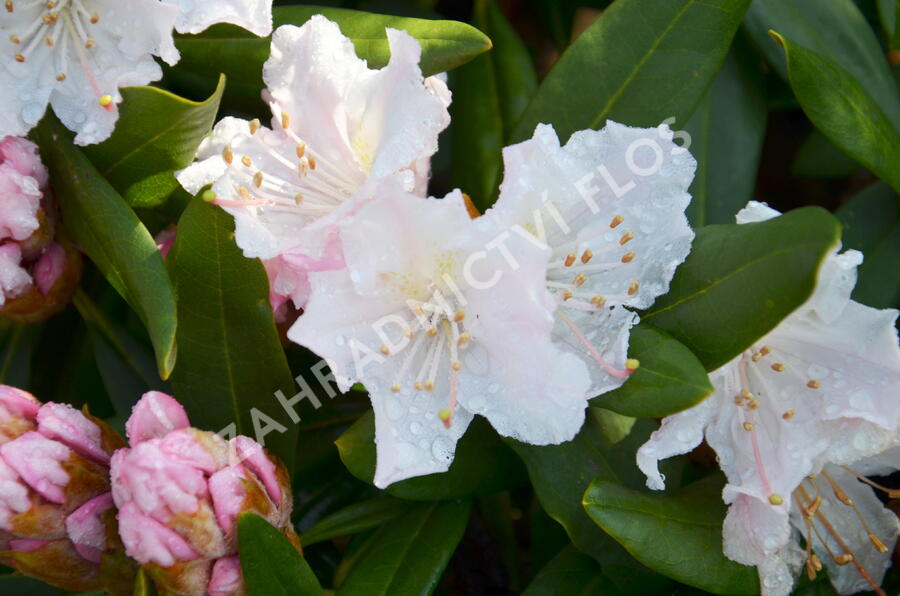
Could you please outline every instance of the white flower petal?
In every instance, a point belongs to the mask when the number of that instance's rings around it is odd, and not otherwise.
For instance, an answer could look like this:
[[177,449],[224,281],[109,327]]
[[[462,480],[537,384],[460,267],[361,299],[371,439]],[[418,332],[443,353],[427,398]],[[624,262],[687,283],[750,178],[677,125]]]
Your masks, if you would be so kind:
[[727,488],[724,494],[725,501],[730,504],[723,527],[723,545],[725,555],[736,562],[748,565],[760,565],[774,555],[782,553],[790,537],[789,511],[790,501],[779,507],[775,507],[753,496],[736,491],[729,492]]
[[269,36],[272,31],[272,0],[163,0],[167,3],[174,4],[180,8],[180,14],[176,26],[177,32],[196,34],[217,23],[229,23],[237,25],[259,36]]

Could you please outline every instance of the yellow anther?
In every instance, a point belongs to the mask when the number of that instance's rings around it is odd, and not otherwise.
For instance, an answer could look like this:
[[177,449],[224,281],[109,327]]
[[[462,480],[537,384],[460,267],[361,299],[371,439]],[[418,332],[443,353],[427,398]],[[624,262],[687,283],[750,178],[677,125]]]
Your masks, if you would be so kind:
[[771,350],[768,346],[764,346],[760,349],[760,353],[764,356],[770,353],[772,351]]
[[84,47],[87,49],[91,49],[95,44],[95,40],[92,38],[87,38]]
[[401,386],[399,384],[395,383],[391,385],[391,388],[390,388],[393,393],[397,393],[401,390]]
[[261,171],[257,171],[254,175],[253,179],[253,183],[256,188],[260,188],[263,182],[263,175]]
[[637,370],[640,366],[640,362],[638,359],[630,358],[625,360],[625,368],[631,371]]
[[462,346],[469,342],[471,338],[471,336],[468,332],[464,332],[459,337],[457,342],[459,346]]
[[847,506],[853,506],[853,502],[850,498],[840,487],[835,484],[832,488],[835,497],[842,503]]
[[747,421],[745,421],[742,426],[743,426],[744,430],[749,432],[753,430],[754,426],[751,422]]
[[425,382],[424,386],[427,391],[433,391],[435,386],[435,381],[430,379]]
[[581,256],[580,260],[584,264],[588,263],[594,255],[590,249],[585,249]]
[[562,296],[563,301],[567,301],[573,297],[573,291],[567,289],[563,291]]
[[573,278],[572,285],[577,288],[584,284],[587,280],[587,276],[583,273],[579,273]]
[[45,44],[49,47],[53,47],[54,46],[54,42],[50,35],[46,35],[45,34],[44,39]]
[[620,245],[624,245],[633,239],[634,235],[633,231],[628,230],[625,234],[623,234],[619,241]]
[[433,338],[437,336],[438,330],[436,327],[432,326],[427,331],[427,333],[428,337]]
[[304,197],[303,197],[302,193],[297,193],[294,197],[294,201],[296,205],[300,205],[303,201]]
[[811,553],[810,557],[809,557],[816,571],[821,571],[822,567],[822,564],[820,559],[816,554],[812,553]]
[[453,320],[455,322],[459,322],[463,321],[465,317],[465,313],[463,309],[458,309],[454,315]]
[[814,581],[816,577],[816,571],[813,564],[809,558],[805,562],[805,567],[807,574],[807,576],[810,581]]
[[795,414],[795,410],[791,409],[788,410],[782,414],[782,418],[786,420],[792,419],[793,418]]
[[753,395],[750,391],[746,389],[742,389],[741,392],[742,397],[749,400],[749,399],[753,399]]
[[230,165],[233,161],[233,157],[234,157],[232,148],[230,145],[226,145],[222,151],[222,157],[225,162]]
[[590,301],[592,305],[598,308],[602,308],[606,304],[606,300],[604,296],[600,295],[595,295],[597,296],[592,297]]
[[19,36],[15,34],[11,34],[9,39],[12,43],[17,44],[21,43],[21,40]]
[[803,515],[805,519],[810,520],[815,516],[821,504],[822,500],[821,496],[817,495],[813,501],[806,507],[802,509]]
[[388,346],[386,345],[382,344],[380,348],[380,350],[381,354],[385,355],[389,355],[390,354],[390,350]]
[[855,559],[851,553],[844,553],[833,557],[835,562],[839,565],[845,565],[853,561]]
[[742,406],[744,403],[744,399],[742,395],[736,395],[734,398],[734,403],[739,406]]
[[411,339],[413,334],[411,329],[407,327],[404,331],[404,337],[408,338],[406,339]]
[[784,501],[782,496],[777,493],[773,493],[769,495],[768,499],[771,505],[776,506],[782,505]]
[[24,63],[26,59],[24,55],[20,53],[16,53],[15,52],[14,57],[17,62]]
[[816,380],[811,380],[807,383],[807,387],[811,389],[818,389],[820,386],[820,381]]
[[623,217],[620,215],[616,215],[611,221],[609,225],[610,228],[614,228],[621,224],[623,221]]
[[445,422],[449,420],[452,415],[452,411],[448,408],[444,408],[438,411],[438,417],[439,419]]
[[635,251],[630,251],[623,255],[620,262],[624,263],[630,263],[634,258],[636,254]]
[[91,15],[90,19],[90,23],[92,24],[96,24],[99,22],[100,18],[99,13],[95,12]]
[[111,95],[105,94],[100,97],[98,101],[99,105],[103,107],[107,107],[113,103],[113,99]]
[[251,196],[249,191],[246,187],[240,186],[236,189],[240,197],[245,200],[250,200]]
[[247,155],[243,155],[241,159],[242,164],[247,167],[252,167],[253,163],[251,158]]
[[310,156],[307,158],[308,160],[310,170],[315,170],[316,168],[316,161],[314,157]]
[[249,131],[252,136],[258,131],[261,126],[260,120],[254,117],[249,123]]
[[631,282],[627,291],[628,295],[633,295],[637,293],[639,288],[639,282],[636,280]]
[[56,76],[56,80],[60,82],[64,81],[66,79],[66,75],[65,73],[61,73]]
[[290,128],[291,120],[289,113],[285,112],[282,112],[281,117],[281,124],[283,129],[288,129]]
[[459,371],[461,368],[461,362],[458,360],[454,360],[451,364],[451,368],[455,371]]
[[564,263],[564,266],[569,267],[573,265],[577,258],[577,254],[571,253],[566,256]]
[[303,158],[303,157],[305,153],[306,147],[305,143],[301,141],[297,144],[296,149],[296,156],[297,154],[298,159]]
[[772,370],[776,371],[777,372],[781,372],[785,370],[785,364],[776,362],[771,365]]
[[757,362],[762,358],[762,354],[759,352],[757,352],[752,354],[751,358],[753,362]]
[[5,3],[5,7],[8,13],[9,11],[10,13],[14,11],[14,5],[12,0],[6,0]]
[[875,534],[869,533],[868,535],[869,539],[873,545],[880,553],[884,553],[888,552],[888,548]]
[[758,409],[760,403],[757,399],[753,398],[748,401],[747,406],[749,409],[753,410]]
[[415,389],[421,391],[423,388],[423,384],[420,382],[418,381],[414,383],[414,387]]

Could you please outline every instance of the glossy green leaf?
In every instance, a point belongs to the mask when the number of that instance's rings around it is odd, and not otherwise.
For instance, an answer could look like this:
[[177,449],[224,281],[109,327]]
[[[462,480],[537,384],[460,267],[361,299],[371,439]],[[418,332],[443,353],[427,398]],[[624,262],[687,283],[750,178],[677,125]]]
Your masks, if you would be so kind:
[[851,157],[867,167],[896,190],[900,190],[900,133],[872,97],[867,88],[862,85],[846,70],[833,61],[773,31],[772,36],[785,50],[790,82],[803,110],[816,127]]
[[285,536],[262,517],[251,513],[243,513],[238,518],[238,548],[243,579],[251,596],[310,596],[323,594],[323,590],[309,566],[301,555]]
[[322,519],[311,528],[302,534],[301,541],[304,546],[309,546],[332,538],[354,534],[377,527],[401,515],[410,507],[409,503],[397,499],[387,498],[379,498],[355,503],[336,512]]
[[259,260],[245,258],[234,242],[233,218],[218,207],[196,199],[188,205],[178,223],[178,235],[167,261],[178,293],[179,341],[179,362],[171,378],[175,395],[187,410],[194,426],[218,432],[233,424],[230,430],[253,437],[282,458],[290,469],[298,430],[276,399],[275,392],[281,389],[287,397],[293,395],[293,381],[275,325],[268,299],[268,278]]
[[629,341],[629,357],[639,359],[640,366],[621,387],[592,400],[592,405],[611,410],[627,416],[659,418],[681,411],[695,405],[713,392],[705,367],[689,349],[666,333],[649,325],[641,324],[632,330]]
[[839,243],[840,228],[836,218],[818,206],[798,209],[764,222],[708,226],[698,229],[689,256],[676,272],[668,292],[642,315],[642,321],[660,328],[688,347],[710,371],[728,362],[773,328],[809,297],[815,284],[820,263]]
[[722,551],[722,525],[725,515],[725,506],[721,499],[722,480],[715,476],[695,483],[673,494],[648,494],[629,489],[603,478],[593,481],[584,496],[584,507],[592,519],[606,532],[617,540],[637,559],[652,569],[676,580],[718,594],[759,594],[758,576],[755,568],[738,564],[725,557]]
[[[868,93],[898,130],[900,127],[900,93],[894,80],[880,44],[867,20],[853,0],[753,0],[745,18],[745,26],[753,41],[780,75],[787,80],[789,67],[785,62],[779,47],[771,42],[768,32],[773,29],[798,44],[813,51],[847,71]],[[823,84],[841,87],[839,82],[819,72]]]
[[108,182],[97,171],[81,150],[73,145],[68,133],[54,117],[48,115],[38,128],[36,136],[42,156],[50,171],[66,230],[137,313],[146,327],[154,346],[159,374],[164,379],[168,378],[175,364],[176,307],[173,287],[154,240],[129,206]]
[[366,596],[400,594],[411,596],[432,594],[467,526],[471,506],[469,501],[443,501],[416,505],[401,517],[382,527],[372,538],[369,545],[352,567],[337,592],[338,596]]
[[225,85],[225,77],[220,77],[212,95],[203,102],[194,102],[154,87],[128,87],[122,89],[123,101],[119,107],[119,118],[112,136],[102,143],[86,147],[84,151],[100,172],[131,206],[138,207],[152,206],[166,199],[179,185],[174,176],[174,172],[190,164],[201,141],[213,126]]
[[896,0],[877,0],[877,7],[880,19],[891,50],[900,48],[900,27],[896,26],[900,18],[900,3]]
[[753,196],[766,122],[767,107],[762,92],[759,72],[751,57],[736,43],[736,50],[729,54],[707,93],[685,126],[685,130],[691,135],[690,151],[699,164],[689,191],[692,197],[686,215],[693,226],[734,222],[734,216]]
[[790,172],[796,177],[815,178],[841,178],[851,175],[860,168],[859,164],[851,158],[834,144],[817,129],[813,129],[806,138],[798,149]]
[[844,227],[843,238],[844,247],[860,250],[864,255],[863,263],[859,266],[857,283],[852,295],[855,300],[876,308],[895,308],[900,306],[900,279],[897,260],[900,253],[900,196],[884,183],[877,183],[860,192],[835,212]]
[[[453,463],[448,472],[412,478],[391,485],[385,490],[392,495],[403,499],[418,500],[452,499],[496,492],[517,484],[524,480],[525,475],[520,462],[484,419],[476,417],[458,443]],[[352,474],[363,481],[371,483],[374,476],[376,457],[374,439],[375,433],[373,412],[369,411],[356,422],[336,441],[342,462]]]
[[[301,25],[315,14],[321,14],[339,25],[343,34],[352,40],[359,56],[367,61],[370,68],[380,68],[387,64],[390,54],[385,31],[386,27],[405,30],[422,44],[421,68],[425,76],[452,70],[492,47],[490,40],[473,26],[459,22],[390,16],[337,8],[314,6],[282,6],[273,8],[274,27],[286,24]],[[262,67],[270,52],[270,39],[257,37],[241,28],[230,25],[215,25],[199,35],[178,36],[176,46],[182,54],[177,68],[167,71],[167,77],[179,86],[192,89],[209,89],[220,72],[227,74],[229,84],[225,92],[225,101],[252,112],[263,109],[259,94],[263,88]]]
[[749,0],[619,0],[611,5],[566,51],[544,80],[516,128],[512,140],[519,141],[530,137],[539,122],[552,122],[560,138],[565,141],[574,131],[589,128],[601,129],[607,118],[634,126],[655,126],[670,117],[685,122],[705,92],[723,61]]
[[600,565],[592,558],[582,553],[572,546],[568,546],[544,566],[522,594],[522,596],[555,596],[563,594],[574,596],[609,596],[618,592],[608,579],[603,576]]
[[496,196],[502,167],[501,152],[504,142],[537,88],[537,78],[528,52],[518,35],[493,0],[481,0],[476,5],[473,22],[492,39],[494,45],[490,51],[476,58],[453,73],[453,102],[450,107],[452,118],[452,168],[454,184],[469,193],[475,205],[483,211],[489,207]]

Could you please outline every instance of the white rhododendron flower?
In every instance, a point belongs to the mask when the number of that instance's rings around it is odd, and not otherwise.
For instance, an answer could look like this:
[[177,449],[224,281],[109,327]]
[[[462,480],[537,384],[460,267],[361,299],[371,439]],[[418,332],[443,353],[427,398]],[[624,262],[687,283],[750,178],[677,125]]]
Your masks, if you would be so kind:
[[374,481],[380,488],[405,478],[448,470],[458,441],[475,414],[483,414],[500,434],[535,444],[557,443],[570,439],[582,424],[589,377],[581,360],[554,347],[551,341],[554,303],[543,282],[550,251],[517,237],[506,243],[516,258],[511,264],[500,250],[486,248],[494,238],[492,229],[471,218],[458,190],[443,199],[424,199],[404,192],[393,179],[378,186],[379,199],[368,203],[340,229],[347,269],[309,273],[312,292],[303,315],[288,332],[288,337],[325,358],[343,391],[359,380],[370,393],[376,420],[377,466]]
[[77,133],[75,142],[82,145],[97,143],[109,137],[118,118],[117,104],[121,102],[120,87],[142,85],[161,78],[162,72],[154,56],[173,66],[180,59],[172,37],[173,30],[196,33],[215,23],[229,22],[240,25],[260,35],[271,33],[271,0],[5,0],[5,9],[0,9],[0,31],[7,50],[0,55],[0,102],[5,108],[0,119],[0,135],[25,135],[42,117],[48,104],[67,127]]
[[[788,595],[801,564],[812,577],[824,564],[835,587],[842,595],[877,588],[888,565],[900,528],[897,517],[882,505],[865,475],[885,474],[900,467],[900,407],[900,356],[894,324],[898,311],[874,309],[850,300],[862,254],[851,250],[830,255],[820,268],[818,284],[808,301],[748,350],[710,375],[716,392],[696,407],[664,419],[661,427],[638,452],[637,459],[650,488],[663,489],[664,479],[657,469],[658,460],[690,451],[706,437],[728,479],[722,498],[730,505],[724,528],[724,554],[738,562],[758,567],[764,596]],[[753,201],[738,214],[738,224],[759,221],[780,215],[763,204]]]
[[332,269],[340,263],[339,254],[329,250],[330,226],[358,207],[381,178],[399,176],[408,190],[424,193],[430,157],[437,151],[439,133],[449,124],[449,92],[440,78],[423,79],[419,64],[421,45],[406,32],[387,29],[392,58],[384,68],[372,71],[357,55],[350,39],[342,35],[336,23],[316,15],[301,27],[281,26],[273,35],[271,57],[265,64],[263,75],[273,116],[271,128],[235,118],[224,118],[200,147],[196,163],[179,173],[178,180],[192,194],[211,182],[217,203],[235,217],[237,242],[247,257],[278,261],[268,267],[279,274],[273,282],[279,294],[291,297],[299,308],[308,294],[305,271]]
[[664,124],[657,128],[632,128],[610,121],[602,131],[586,130],[574,133],[562,147],[551,125],[539,125],[532,139],[503,149],[505,173],[498,202],[483,217],[513,235],[526,236],[539,243],[548,245],[553,252],[544,275],[556,306],[554,336],[559,348],[584,360],[591,372],[590,398],[622,385],[638,362],[626,362],[629,332],[639,319],[631,309],[648,308],[658,296],[666,292],[675,270],[688,254],[693,237],[684,212],[691,198],[687,191],[697,164],[688,151],[672,142],[673,134]]

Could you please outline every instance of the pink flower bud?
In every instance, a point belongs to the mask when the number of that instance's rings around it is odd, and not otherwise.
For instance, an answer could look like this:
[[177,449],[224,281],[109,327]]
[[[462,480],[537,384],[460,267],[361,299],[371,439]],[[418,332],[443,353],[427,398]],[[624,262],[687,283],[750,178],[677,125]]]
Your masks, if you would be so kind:
[[111,462],[112,496],[118,508],[119,533],[128,555],[143,565],[162,589],[181,594],[237,594],[243,591],[236,545],[236,519],[240,513],[251,511],[264,517],[296,541],[290,520],[292,498],[288,476],[283,467],[250,438],[240,436],[228,442],[215,434],[188,427],[187,417],[174,399],[164,394],[149,392],[138,401],[126,426],[132,447],[115,452]]
[[48,179],[48,173],[40,158],[37,145],[25,138],[9,136],[0,140],[0,164],[6,164],[23,176],[29,176],[35,179],[39,186],[46,186]]
[[64,272],[66,261],[66,253],[64,248],[58,244],[54,243],[47,247],[45,251],[38,259],[34,266],[33,273],[38,289],[43,296],[47,296]]
[[133,445],[152,438],[160,438],[172,431],[190,426],[185,410],[172,396],[156,391],[151,391],[144,394],[142,398],[133,408],[131,415],[126,424],[126,434]]
[[37,215],[47,182],[47,172],[38,155],[36,145],[25,139],[13,137],[5,137],[0,142],[0,239],[12,239],[18,241],[24,241],[36,231],[40,224]]
[[[32,286],[32,278],[25,269],[21,266],[22,258],[21,250],[18,244],[12,242],[8,242],[0,246],[0,307],[8,301],[24,294]],[[2,194],[2,188],[0,188],[0,194]]]
[[29,393],[7,385],[0,385],[0,446],[28,431],[36,429],[36,416],[41,403]]
[[177,237],[177,229],[175,225],[170,225],[158,233],[155,238],[156,245],[162,256],[164,261],[167,257],[169,252],[174,244]]

